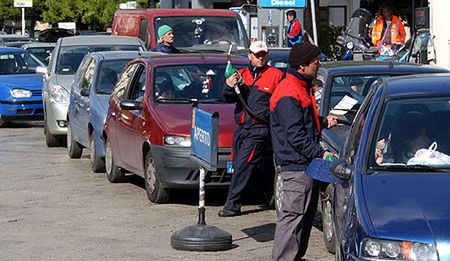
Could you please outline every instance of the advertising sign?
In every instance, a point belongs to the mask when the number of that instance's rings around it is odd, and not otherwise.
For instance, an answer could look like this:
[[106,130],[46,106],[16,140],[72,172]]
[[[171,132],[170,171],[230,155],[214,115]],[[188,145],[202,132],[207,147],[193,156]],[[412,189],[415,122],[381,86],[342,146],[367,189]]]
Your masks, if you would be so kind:
[[33,1],[31,0],[14,0],[14,7],[32,7],[33,5]]
[[203,168],[210,170],[216,170],[218,158],[217,154],[218,140],[218,116],[219,118],[218,112],[210,113],[199,108],[193,105],[192,112],[191,137],[191,154],[200,164]]
[[306,0],[260,0],[260,6],[263,8],[275,8],[279,9],[286,8],[305,8],[306,6]]

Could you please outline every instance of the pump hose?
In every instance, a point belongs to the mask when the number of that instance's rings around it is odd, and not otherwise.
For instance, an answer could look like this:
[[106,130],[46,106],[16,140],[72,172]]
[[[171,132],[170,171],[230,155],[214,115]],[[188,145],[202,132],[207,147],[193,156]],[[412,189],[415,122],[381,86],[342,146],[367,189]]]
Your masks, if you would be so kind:
[[250,108],[244,99],[238,86],[238,82],[234,87],[234,89],[236,93],[239,100],[249,114],[250,115],[259,121],[263,122],[264,123],[269,124],[269,120],[258,115]]

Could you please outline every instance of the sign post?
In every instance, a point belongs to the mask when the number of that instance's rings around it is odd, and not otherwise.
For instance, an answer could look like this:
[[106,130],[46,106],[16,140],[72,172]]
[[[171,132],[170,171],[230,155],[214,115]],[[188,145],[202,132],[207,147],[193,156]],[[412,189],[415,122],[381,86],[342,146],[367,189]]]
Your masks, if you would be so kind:
[[33,5],[33,4],[32,0],[14,0],[14,7],[20,7],[22,10],[22,35],[25,35],[25,7],[32,7]]
[[174,232],[171,237],[171,246],[175,249],[179,250],[200,251],[218,251],[231,249],[232,244],[232,235],[229,233],[214,226],[206,225],[205,218],[205,180],[206,170],[215,171],[217,168],[218,154],[217,156],[218,138],[218,126],[219,116],[217,112],[212,113],[202,110],[193,103],[192,110],[191,139],[191,155],[195,161],[199,162],[199,170],[200,174],[199,183],[199,203],[198,212],[199,214],[198,223],[181,229]]

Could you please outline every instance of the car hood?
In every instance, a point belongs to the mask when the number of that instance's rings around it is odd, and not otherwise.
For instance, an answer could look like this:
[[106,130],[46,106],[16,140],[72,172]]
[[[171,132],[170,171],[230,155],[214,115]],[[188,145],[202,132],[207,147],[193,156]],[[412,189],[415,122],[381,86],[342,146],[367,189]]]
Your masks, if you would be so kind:
[[9,89],[18,88],[30,90],[42,90],[43,80],[43,76],[39,74],[16,74],[12,75],[0,75],[0,87],[11,88]]
[[[165,133],[175,135],[184,135],[186,136],[191,134],[191,115],[192,113],[190,104],[185,104],[167,105],[155,105],[152,110],[156,120]],[[226,147],[231,148],[234,131],[236,127],[233,114],[235,106],[234,104],[198,104],[200,109],[210,112],[219,112],[219,138],[218,143],[219,147]]]
[[75,75],[64,75],[58,74],[56,75],[55,76],[55,82],[60,85],[70,93]]
[[376,237],[383,238],[415,241],[418,242],[437,243],[438,249],[448,249],[439,255],[442,260],[448,260],[450,256],[450,194],[449,190],[450,186],[450,173],[430,173],[426,174],[420,173],[393,173],[391,174],[376,174],[363,176],[363,188],[365,201],[370,219],[372,223],[374,231]]

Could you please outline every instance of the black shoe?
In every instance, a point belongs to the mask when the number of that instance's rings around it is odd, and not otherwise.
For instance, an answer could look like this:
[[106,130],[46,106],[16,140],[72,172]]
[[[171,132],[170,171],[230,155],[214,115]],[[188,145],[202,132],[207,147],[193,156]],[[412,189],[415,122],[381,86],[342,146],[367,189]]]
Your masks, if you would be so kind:
[[218,216],[223,217],[231,217],[240,215],[241,213],[240,211],[236,211],[224,209],[223,209],[218,212]]

